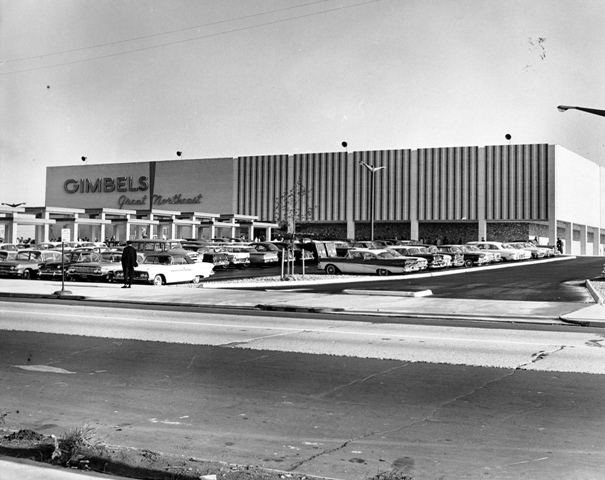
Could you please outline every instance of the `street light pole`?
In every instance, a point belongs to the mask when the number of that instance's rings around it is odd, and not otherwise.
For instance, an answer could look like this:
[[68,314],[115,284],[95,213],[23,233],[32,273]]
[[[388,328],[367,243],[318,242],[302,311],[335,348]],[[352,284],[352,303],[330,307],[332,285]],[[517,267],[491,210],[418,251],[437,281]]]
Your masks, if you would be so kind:
[[568,110],[573,109],[586,112],[589,113],[599,116],[604,116],[605,118],[605,110],[602,110],[582,107],[574,106],[559,105],[557,108],[560,112],[564,112]]
[[360,164],[367,168],[370,173],[371,177],[371,193],[370,191],[371,198],[370,207],[371,205],[370,212],[371,232],[371,236],[370,240],[373,241],[374,239],[374,232],[375,210],[375,173],[386,168],[385,166],[375,167],[366,163],[362,161]]

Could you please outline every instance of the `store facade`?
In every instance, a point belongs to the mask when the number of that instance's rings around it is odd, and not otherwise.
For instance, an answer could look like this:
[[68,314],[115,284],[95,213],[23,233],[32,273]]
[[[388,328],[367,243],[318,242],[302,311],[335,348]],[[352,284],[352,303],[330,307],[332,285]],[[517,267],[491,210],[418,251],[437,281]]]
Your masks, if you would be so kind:
[[[287,223],[299,233],[328,238],[369,238],[372,229],[376,238],[416,239],[430,243],[468,241],[482,238],[505,241],[537,237],[543,243],[555,243],[557,238],[563,239],[568,253],[600,254],[605,240],[605,168],[557,145],[531,144],[349,152],[339,152],[223,158],[51,167],[47,168],[46,205],[65,208],[127,210],[140,220],[156,211],[176,215],[169,225],[180,219],[195,218],[194,225],[226,221],[233,235],[254,236],[254,222],[272,227]],[[148,233],[157,236],[160,231],[151,229]],[[384,167],[373,173],[369,167]]]

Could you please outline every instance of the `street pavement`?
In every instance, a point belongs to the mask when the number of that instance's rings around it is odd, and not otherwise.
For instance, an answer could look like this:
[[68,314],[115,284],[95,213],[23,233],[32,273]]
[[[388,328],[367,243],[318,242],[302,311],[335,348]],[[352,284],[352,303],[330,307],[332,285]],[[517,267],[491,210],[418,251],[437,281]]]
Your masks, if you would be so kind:
[[[430,291],[419,292],[377,291],[350,288],[339,294],[310,293],[302,291],[309,282],[304,280],[288,282],[289,290],[271,290],[272,283],[235,283],[211,282],[194,285],[154,287],[147,285],[135,285],[129,289],[123,289],[120,284],[109,284],[47,281],[42,280],[26,281],[18,279],[0,279],[0,298],[47,299],[59,302],[68,301],[83,301],[153,306],[211,307],[250,310],[326,313],[341,315],[358,315],[384,317],[388,322],[388,317],[434,319],[563,325],[568,324],[605,328],[605,307],[598,293],[591,291],[595,299],[595,304],[585,304],[558,302],[535,302],[437,298],[432,296]],[[97,474],[59,468],[53,468],[33,462],[0,459],[0,480],[26,479],[37,480],[47,479],[72,480],[98,476]],[[354,279],[343,277],[342,282],[354,283]],[[374,281],[381,281],[381,277],[376,277]],[[330,279],[331,284],[339,280]]]
[[[303,280],[287,282],[288,290],[271,290],[272,283],[244,283],[209,282],[196,285],[167,286],[135,285],[129,289],[122,289],[119,283],[64,282],[38,280],[0,279],[0,297],[53,299],[58,301],[71,300],[149,305],[226,308],[302,312],[327,313],[345,315],[364,315],[389,317],[438,319],[525,323],[567,324],[571,323],[590,327],[605,327],[605,307],[597,291],[592,294],[597,296],[594,304],[584,304],[563,302],[457,299],[433,297],[430,291],[413,292],[365,290],[350,288],[338,294],[304,292],[305,285],[318,284],[318,280]],[[326,280],[331,284],[339,282],[354,283],[356,279],[344,276],[342,280]],[[364,277],[358,281],[368,282],[368,278],[379,281],[393,278],[389,277]]]

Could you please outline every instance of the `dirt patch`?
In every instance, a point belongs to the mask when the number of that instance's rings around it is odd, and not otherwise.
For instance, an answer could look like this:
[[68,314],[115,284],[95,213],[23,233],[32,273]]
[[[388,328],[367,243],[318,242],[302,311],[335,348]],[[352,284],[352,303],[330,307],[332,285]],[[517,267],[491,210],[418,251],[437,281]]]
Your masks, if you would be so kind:
[[283,479],[302,480],[318,478],[306,475],[285,473],[247,465],[235,465],[155,452],[145,449],[138,449],[100,444],[96,444],[80,432],[71,432],[60,438],[45,435],[29,430],[8,433],[4,430],[0,439],[0,456],[24,458],[54,465],[104,473],[124,477],[149,480],[184,480],[206,478],[210,479],[241,480],[259,479],[274,480]]
[[[219,480],[319,480],[319,477],[273,470],[255,466],[231,464],[169,454],[142,449],[107,445],[95,440],[94,431],[84,428],[69,432],[60,438],[41,434],[31,430],[21,430],[10,433],[6,430],[0,430],[0,456],[23,458],[59,466],[109,474],[117,476],[145,480],[188,480],[192,479]],[[370,480],[413,480],[410,476],[404,475],[396,471],[376,475]]]

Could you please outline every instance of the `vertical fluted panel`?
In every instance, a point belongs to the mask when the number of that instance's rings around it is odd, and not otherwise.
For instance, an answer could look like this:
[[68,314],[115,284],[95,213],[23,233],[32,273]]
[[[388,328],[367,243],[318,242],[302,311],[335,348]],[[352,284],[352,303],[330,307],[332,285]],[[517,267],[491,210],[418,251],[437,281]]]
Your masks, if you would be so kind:
[[548,149],[546,144],[538,145],[503,145],[486,147],[486,216],[488,220],[546,220],[548,216],[548,170],[549,166]]
[[374,151],[354,152],[354,164],[352,165],[354,178],[355,197],[354,216],[355,220],[368,221],[371,217],[371,209],[372,173],[360,163],[364,162],[372,167],[386,167],[374,173],[375,191],[375,221],[385,221],[410,220],[410,202],[411,150],[386,150],[384,151]]
[[424,149],[418,150],[418,220],[448,220],[475,219],[477,215],[477,165],[478,151],[477,147],[458,147],[454,148],[444,148]]

